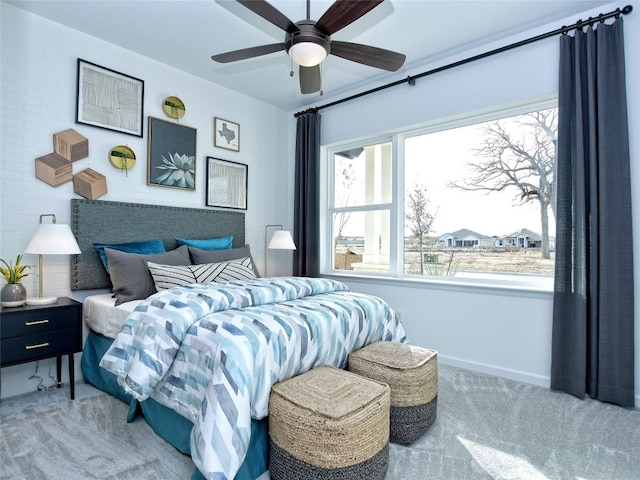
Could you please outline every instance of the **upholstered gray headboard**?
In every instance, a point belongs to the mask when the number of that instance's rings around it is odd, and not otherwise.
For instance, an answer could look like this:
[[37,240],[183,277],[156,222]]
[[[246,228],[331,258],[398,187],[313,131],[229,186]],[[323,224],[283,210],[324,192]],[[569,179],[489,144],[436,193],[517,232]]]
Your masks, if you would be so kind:
[[162,240],[167,251],[177,247],[176,237],[194,239],[215,238],[233,235],[233,248],[245,245],[245,217],[243,212],[188,208],[93,200],[71,199],[71,227],[82,253],[71,257],[71,290],[81,290],[111,288],[111,283],[98,255],[93,247],[93,243],[120,243],[158,239]]

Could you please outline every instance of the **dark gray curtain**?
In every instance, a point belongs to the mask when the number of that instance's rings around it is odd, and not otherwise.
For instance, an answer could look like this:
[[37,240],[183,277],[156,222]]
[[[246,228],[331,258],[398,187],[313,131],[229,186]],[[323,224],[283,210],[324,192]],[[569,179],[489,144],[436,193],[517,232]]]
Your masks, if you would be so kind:
[[551,388],[567,392],[581,398],[587,395],[598,400],[630,407],[634,405],[634,304],[630,169],[623,39],[623,22],[621,18],[610,25],[599,24],[596,29],[589,27],[586,32],[578,31],[574,37],[563,35],[560,41],[560,70],[557,161],[557,210],[555,279],[553,322]]
[[297,119],[297,125],[295,159],[295,177],[294,238],[297,248],[294,252],[294,263],[293,274],[299,276],[315,277],[319,275],[319,168],[320,146],[320,116],[316,110],[299,115]]

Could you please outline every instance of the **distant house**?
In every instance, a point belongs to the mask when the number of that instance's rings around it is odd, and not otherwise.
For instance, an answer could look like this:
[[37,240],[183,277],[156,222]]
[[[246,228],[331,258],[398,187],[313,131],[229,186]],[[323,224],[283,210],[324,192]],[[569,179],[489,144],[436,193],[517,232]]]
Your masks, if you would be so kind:
[[482,248],[493,247],[495,242],[494,238],[489,236],[483,235],[468,229],[462,229],[457,231],[441,235],[438,239],[438,244],[443,247],[449,248],[460,247]]
[[538,233],[524,228],[518,231],[517,231],[505,236],[505,243],[510,246],[518,248],[542,248],[542,236]]

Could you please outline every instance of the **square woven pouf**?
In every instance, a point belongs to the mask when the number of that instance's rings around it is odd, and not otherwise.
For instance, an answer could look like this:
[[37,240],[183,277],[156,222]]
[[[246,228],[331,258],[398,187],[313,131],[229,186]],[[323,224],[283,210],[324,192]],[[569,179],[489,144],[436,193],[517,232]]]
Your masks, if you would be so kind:
[[388,447],[389,435],[390,393],[388,386],[333,367],[322,366],[272,386],[269,403],[270,475],[271,480],[312,480],[316,479],[335,480],[357,479],[372,480],[384,479],[388,468],[389,451]]
[[437,351],[400,343],[383,341],[374,343],[349,354],[348,370],[371,379],[388,384],[391,389],[390,432],[390,441],[406,445],[416,441],[436,420],[438,385]]

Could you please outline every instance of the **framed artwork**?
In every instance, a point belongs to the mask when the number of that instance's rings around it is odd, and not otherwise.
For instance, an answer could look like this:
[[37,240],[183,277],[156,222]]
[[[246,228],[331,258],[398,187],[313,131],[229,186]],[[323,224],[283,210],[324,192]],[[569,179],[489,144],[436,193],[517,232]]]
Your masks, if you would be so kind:
[[180,188],[190,190],[195,190],[196,164],[196,151],[197,129],[151,117],[148,117],[148,146],[147,185]]
[[248,166],[247,165],[211,157],[207,157],[206,202],[206,206],[231,208],[238,209],[247,209]]
[[76,110],[76,123],[90,125],[140,137],[143,137],[143,117],[144,81],[86,61],[78,58]]
[[239,152],[240,148],[240,125],[236,123],[218,117],[214,117],[214,146],[216,147]]

